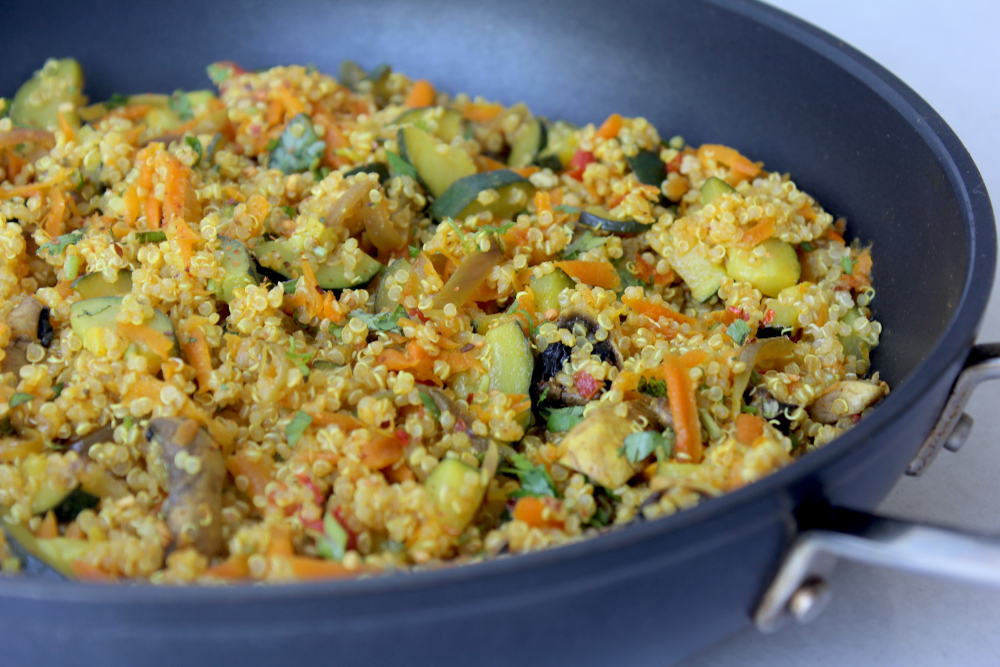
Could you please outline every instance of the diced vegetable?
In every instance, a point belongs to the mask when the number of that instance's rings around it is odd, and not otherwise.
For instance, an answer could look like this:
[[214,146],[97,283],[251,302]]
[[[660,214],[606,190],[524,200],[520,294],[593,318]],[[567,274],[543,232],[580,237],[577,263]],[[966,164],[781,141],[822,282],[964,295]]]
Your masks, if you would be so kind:
[[441,197],[452,184],[459,179],[476,173],[476,167],[472,159],[463,147],[443,144],[429,133],[414,125],[401,127],[396,137],[401,157],[415,168],[420,179],[434,197]]
[[533,370],[534,362],[529,343],[517,321],[509,320],[494,327],[484,334],[490,349],[490,366],[489,371],[490,389],[511,394],[528,394]]
[[559,296],[565,289],[574,289],[575,283],[563,269],[556,268],[550,273],[540,277],[532,277],[528,284],[534,296],[536,310],[542,314],[551,309],[560,310]]
[[737,190],[724,181],[714,176],[706,180],[702,186],[700,192],[700,198],[702,205],[708,205],[718,196],[725,193],[736,193]]
[[646,185],[650,185],[659,188],[664,180],[667,178],[666,167],[660,158],[658,151],[653,151],[642,149],[634,157],[626,157],[626,160],[639,182]]
[[769,238],[759,245],[765,249],[765,254],[761,257],[752,250],[741,248],[730,248],[726,264],[726,273],[736,281],[748,282],[766,296],[775,297],[784,289],[796,284],[801,276],[801,266],[794,248],[789,244],[774,238]]
[[603,406],[594,411],[567,433],[562,442],[565,453],[559,461],[562,465],[587,475],[598,484],[612,490],[623,485],[641,469],[640,465],[632,463],[621,451],[624,442],[628,436],[640,430],[637,422],[629,412],[624,416],[620,415],[617,406]]
[[374,162],[360,165],[349,170],[343,173],[345,178],[351,176],[361,173],[373,173],[377,175],[380,183],[384,185],[386,181],[390,178],[389,168],[384,163]]
[[[527,180],[510,170],[496,170],[488,172],[473,174],[457,180],[440,196],[435,200],[429,210],[430,215],[439,221],[448,218],[461,219],[487,209],[494,213],[494,217],[509,218],[515,213],[527,207],[529,192],[533,193],[533,188]],[[517,192],[523,192],[515,206],[517,211],[510,211],[509,201],[503,195],[507,189],[519,185]],[[477,199],[482,191],[497,190],[500,195],[495,202],[489,205],[483,205]]]
[[631,234],[646,232],[651,226],[634,220],[618,220],[613,218],[611,213],[601,207],[591,206],[580,212],[579,222],[584,226],[614,233]]
[[447,304],[453,304],[457,307],[461,307],[487,278],[494,268],[503,258],[503,254],[500,250],[497,243],[493,242],[487,251],[477,250],[465,258],[434,298],[435,307],[443,308]]
[[671,267],[685,280],[694,298],[700,302],[705,302],[715,294],[727,276],[726,270],[721,266],[710,261],[701,253],[699,247],[696,246],[683,255],[671,256],[670,261]]
[[110,296],[87,299],[74,303],[71,307],[70,323],[73,331],[82,340],[84,348],[97,355],[106,354],[106,335],[110,332],[118,332],[131,342],[130,348],[147,359],[151,368],[155,370],[168,358],[179,354],[176,334],[169,318],[160,311],[154,311],[153,317],[140,325],[121,325],[117,322],[116,317],[122,305],[122,298]]
[[540,152],[545,148],[547,140],[547,131],[544,123],[539,118],[532,118],[524,123],[512,141],[507,163],[511,168],[519,168],[529,166],[535,162]]
[[537,161],[540,166],[549,168],[556,172],[563,170],[568,166],[577,150],[577,135],[578,127],[565,121],[557,121],[548,126],[547,137],[547,146],[538,154]]
[[96,508],[100,503],[100,498],[88,492],[81,488],[77,487],[64,497],[53,509],[56,520],[60,523],[67,523],[74,520],[83,510]]
[[70,58],[56,60],[50,60],[17,90],[11,105],[10,117],[13,122],[18,125],[43,129],[60,127],[59,115],[61,106],[68,103],[72,109],[63,112],[63,118],[73,128],[79,127],[80,121],[75,109],[86,102],[83,96],[84,78],[82,69],[77,61]]
[[831,385],[808,409],[809,415],[815,421],[826,424],[835,424],[840,418],[860,414],[866,409],[874,404],[889,392],[885,383],[874,384],[871,382],[859,380],[844,380]]
[[423,107],[409,110],[402,113],[391,124],[401,126],[410,124],[419,126],[445,142],[450,142],[454,137],[463,133],[464,123],[462,112],[456,109],[444,107]]
[[132,289],[131,270],[118,270],[115,282],[108,282],[105,278],[103,272],[95,272],[86,274],[74,280],[71,286],[83,299],[88,299],[101,297],[122,296],[130,293]]
[[[382,266],[379,262],[366,254],[361,253],[353,272],[353,277],[348,278],[344,264],[328,261],[321,264],[309,258],[310,265],[313,269],[319,287],[326,289],[345,289],[367,284],[378,273]],[[254,247],[253,252],[258,262],[264,267],[274,271],[290,280],[298,277],[301,273],[299,267],[303,257],[286,241],[275,240],[261,243]]]
[[216,296],[228,303],[232,301],[238,288],[245,288],[249,285],[260,285],[260,280],[253,261],[244,244],[236,239],[220,236],[219,240],[223,255],[220,263],[224,271],[224,277],[214,284]]
[[[389,295],[389,282],[403,286],[412,274],[413,268],[410,262],[404,258],[398,258],[389,264],[379,283],[375,299],[375,311],[376,313],[386,310],[394,309],[399,302],[391,299]],[[407,274],[407,279],[401,282],[395,280],[396,273],[403,271]]]
[[[838,336],[843,346],[845,356],[853,356],[857,359],[862,360],[869,360],[870,345],[859,335],[852,329],[852,333],[845,336]],[[841,318],[841,322],[850,326],[857,319],[861,316],[860,310],[856,307],[849,309]]]
[[439,512],[442,520],[445,524],[458,532],[464,531],[474,517],[485,496],[486,487],[482,482],[482,477],[479,471],[455,459],[444,459],[430,473],[424,483],[424,488]]
[[268,165],[271,168],[279,169],[286,174],[297,173],[316,168],[326,149],[326,145],[316,133],[310,118],[304,114],[299,114],[290,121],[282,133],[277,147],[272,151]]

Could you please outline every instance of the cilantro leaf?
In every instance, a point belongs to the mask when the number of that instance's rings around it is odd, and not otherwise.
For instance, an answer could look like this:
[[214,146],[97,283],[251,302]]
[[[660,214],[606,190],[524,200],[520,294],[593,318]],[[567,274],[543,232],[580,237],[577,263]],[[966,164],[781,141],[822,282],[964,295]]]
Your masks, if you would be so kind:
[[204,156],[204,150],[200,141],[198,138],[191,136],[185,136],[185,143],[195,151],[197,158],[193,166],[196,166],[200,163]]
[[193,108],[187,95],[183,90],[178,89],[173,93],[168,102],[168,108],[174,111],[182,121],[190,120],[194,118]]
[[644,289],[649,285],[642,281],[631,271],[627,267],[627,263],[624,257],[612,262],[620,277],[621,283],[619,290],[623,291],[628,287],[636,286]]
[[326,513],[323,520],[324,535],[316,540],[317,552],[323,559],[340,562],[346,553],[346,548],[349,538],[348,534],[339,521],[331,513]]
[[399,155],[392,151],[386,151],[386,156],[390,170],[397,175],[402,176],[408,176],[416,180],[418,175],[415,167],[405,160]]
[[584,252],[602,245],[607,242],[608,237],[597,237],[589,231],[585,231],[582,235],[574,237],[571,243],[567,245],[563,252],[563,258],[567,260],[574,259]]
[[435,420],[439,420],[441,415],[441,410],[427,391],[420,390],[418,393],[422,403],[428,412],[433,416]]
[[296,353],[296,341],[293,337],[291,340],[290,349],[286,354],[286,358],[292,361],[300,371],[303,377],[308,377],[310,370],[308,364],[312,359],[315,354],[314,352],[308,352]]
[[128,105],[128,97],[116,92],[111,95],[104,103],[104,107],[108,110],[110,110]]
[[408,248],[409,255],[411,258],[415,258],[420,255],[421,249],[419,246],[413,245],[409,245]]
[[850,256],[846,256],[841,259],[841,265],[845,274],[849,274],[853,273],[854,263]]
[[12,395],[9,401],[9,407],[14,408],[31,401],[35,398],[33,395],[22,392],[17,392]]
[[294,219],[296,217],[297,213],[294,207],[286,205],[282,205],[280,208],[290,219]]
[[638,391],[647,395],[655,397],[666,397],[667,393],[666,384],[665,380],[661,379],[640,378],[638,387]]
[[535,466],[528,458],[521,454],[515,453],[510,456],[515,468],[502,468],[501,472],[507,473],[516,476],[521,484],[521,489],[514,491],[510,496],[516,498],[527,496],[546,496],[557,497],[555,486],[553,481],[547,470],[542,466]]
[[297,411],[290,422],[286,427],[286,437],[289,445],[294,446],[302,436],[313,420],[312,416],[302,411]]
[[53,399],[57,398],[61,395],[66,383],[60,382],[55,384],[52,388],[53,392]]
[[59,255],[70,245],[74,245],[80,241],[85,234],[81,231],[70,232],[59,236],[51,242],[41,245],[38,249],[44,251],[51,255]]
[[206,72],[212,82],[217,86],[226,81],[237,73],[239,68],[232,63],[227,61],[221,61],[207,65]]
[[581,209],[580,208],[563,204],[552,207],[555,209],[565,213],[572,214],[579,213]]
[[800,248],[805,252],[812,252],[815,248],[810,242],[805,241],[800,244]]
[[672,451],[674,442],[673,431],[667,431],[670,435],[669,437],[656,431],[646,431],[631,434],[625,438],[623,446],[619,450],[619,454],[624,456],[633,465],[640,463],[656,451],[658,458],[667,458]]
[[738,346],[742,345],[751,331],[750,327],[747,322],[741,319],[737,319],[731,324],[727,328],[726,332]]
[[304,172],[318,167],[320,159],[326,148],[326,143],[319,138],[309,117],[304,114],[299,114],[288,123],[281,135],[277,145],[270,154],[269,167],[278,169],[287,174]]
[[570,430],[583,420],[583,406],[571,406],[567,407],[553,409],[548,412],[547,421],[547,430],[551,432],[565,432]]
[[349,313],[350,317],[359,319],[365,323],[370,331],[390,332],[395,333],[402,334],[402,329],[398,324],[398,320],[408,316],[405,308],[401,305],[397,304],[396,308],[391,312],[375,314],[370,314],[362,310],[354,310]]

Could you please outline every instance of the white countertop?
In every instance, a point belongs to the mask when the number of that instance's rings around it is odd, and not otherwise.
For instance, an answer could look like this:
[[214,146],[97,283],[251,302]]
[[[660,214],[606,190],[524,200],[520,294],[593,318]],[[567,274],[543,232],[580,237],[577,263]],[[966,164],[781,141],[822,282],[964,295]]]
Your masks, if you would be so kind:
[[[1000,591],[841,562],[832,580],[834,597],[826,611],[810,625],[788,628],[766,638],[752,628],[686,662],[682,667],[754,667],[873,665],[881,667],[918,667],[1000,665]],[[1000,4],[993,0],[767,0],[842,39],[887,67],[932,105],[963,141],[982,173],[997,210],[1000,199]],[[979,388],[966,411],[976,420],[972,435],[959,454],[943,452],[923,477],[901,479],[878,511],[886,515],[1000,534],[1000,446],[996,446],[1000,428],[1000,382]],[[1000,341],[1000,289],[995,288],[979,338],[982,343]]]

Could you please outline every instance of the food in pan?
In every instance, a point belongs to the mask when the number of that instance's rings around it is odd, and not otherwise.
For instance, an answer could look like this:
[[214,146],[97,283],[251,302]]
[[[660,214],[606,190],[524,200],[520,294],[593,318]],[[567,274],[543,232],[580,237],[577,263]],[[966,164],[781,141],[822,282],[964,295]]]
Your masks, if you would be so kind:
[[844,239],[845,227],[790,179],[722,144],[691,145],[659,133],[647,120],[616,115],[581,127],[536,116],[528,108],[443,92],[383,66],[369,72],[347,61],[336,78],[299,65],[249,73],[231,62],[208,67],[216,90],[119,96],[88,105],[78,63],[51,59],[7,102],[0,123],[0,496],[2,569],[16,573],[25,551],[65,574],[85,580],[147,579],[157,583],[295,580],[366,575],[537,550],[600,534],[613,527],[664,516],[752,482],[825,444],[857,422],[889,390],[868,367],[881,327],[872,317],[871,249]]

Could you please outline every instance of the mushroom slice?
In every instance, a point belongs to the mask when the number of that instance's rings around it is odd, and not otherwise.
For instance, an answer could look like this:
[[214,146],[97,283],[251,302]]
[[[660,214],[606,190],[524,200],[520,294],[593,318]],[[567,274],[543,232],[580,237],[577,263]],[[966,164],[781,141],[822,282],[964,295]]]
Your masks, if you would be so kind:
[[641,464],[632,464],[620,451],[626,437],[640,429],[638,423],[640,417],[645,417],[634,407],[629,405],[627,415],[621,416],[619,406],[609,406],[597,408],[567,433],[562,442],[564,453],[558,463],[589,476],[597,483],[608,489],[614,489],[623,485],[641,469]]
[[840,418],[859,414],[879,400],[888,393],[888,387],[883,383],[874,384],[870,382],[858,380],[846,380],[835,383],[808,408],[809,415],[814,421],[826,424],[835,424]]
[[211,437],[199,428],[196,422],[188,419],[163,417],[149,420],[146,437],[149,442],[148,456],[159,458],[159,463],[166,469],[169,497],[165,508],[168,525],[175,537],[175,547],[180,548],[191,546],[204,555],[210,557],[220,554],[223,546],[221,513],[222,505],[222,488],[226,473],[223,458]]
[[29,296],[16,305],[7,317],[7,323],[11,330],[13,338],[34,342],[38,341],[39,322],[44,310],[47,318],[47,309],[34,296]]

